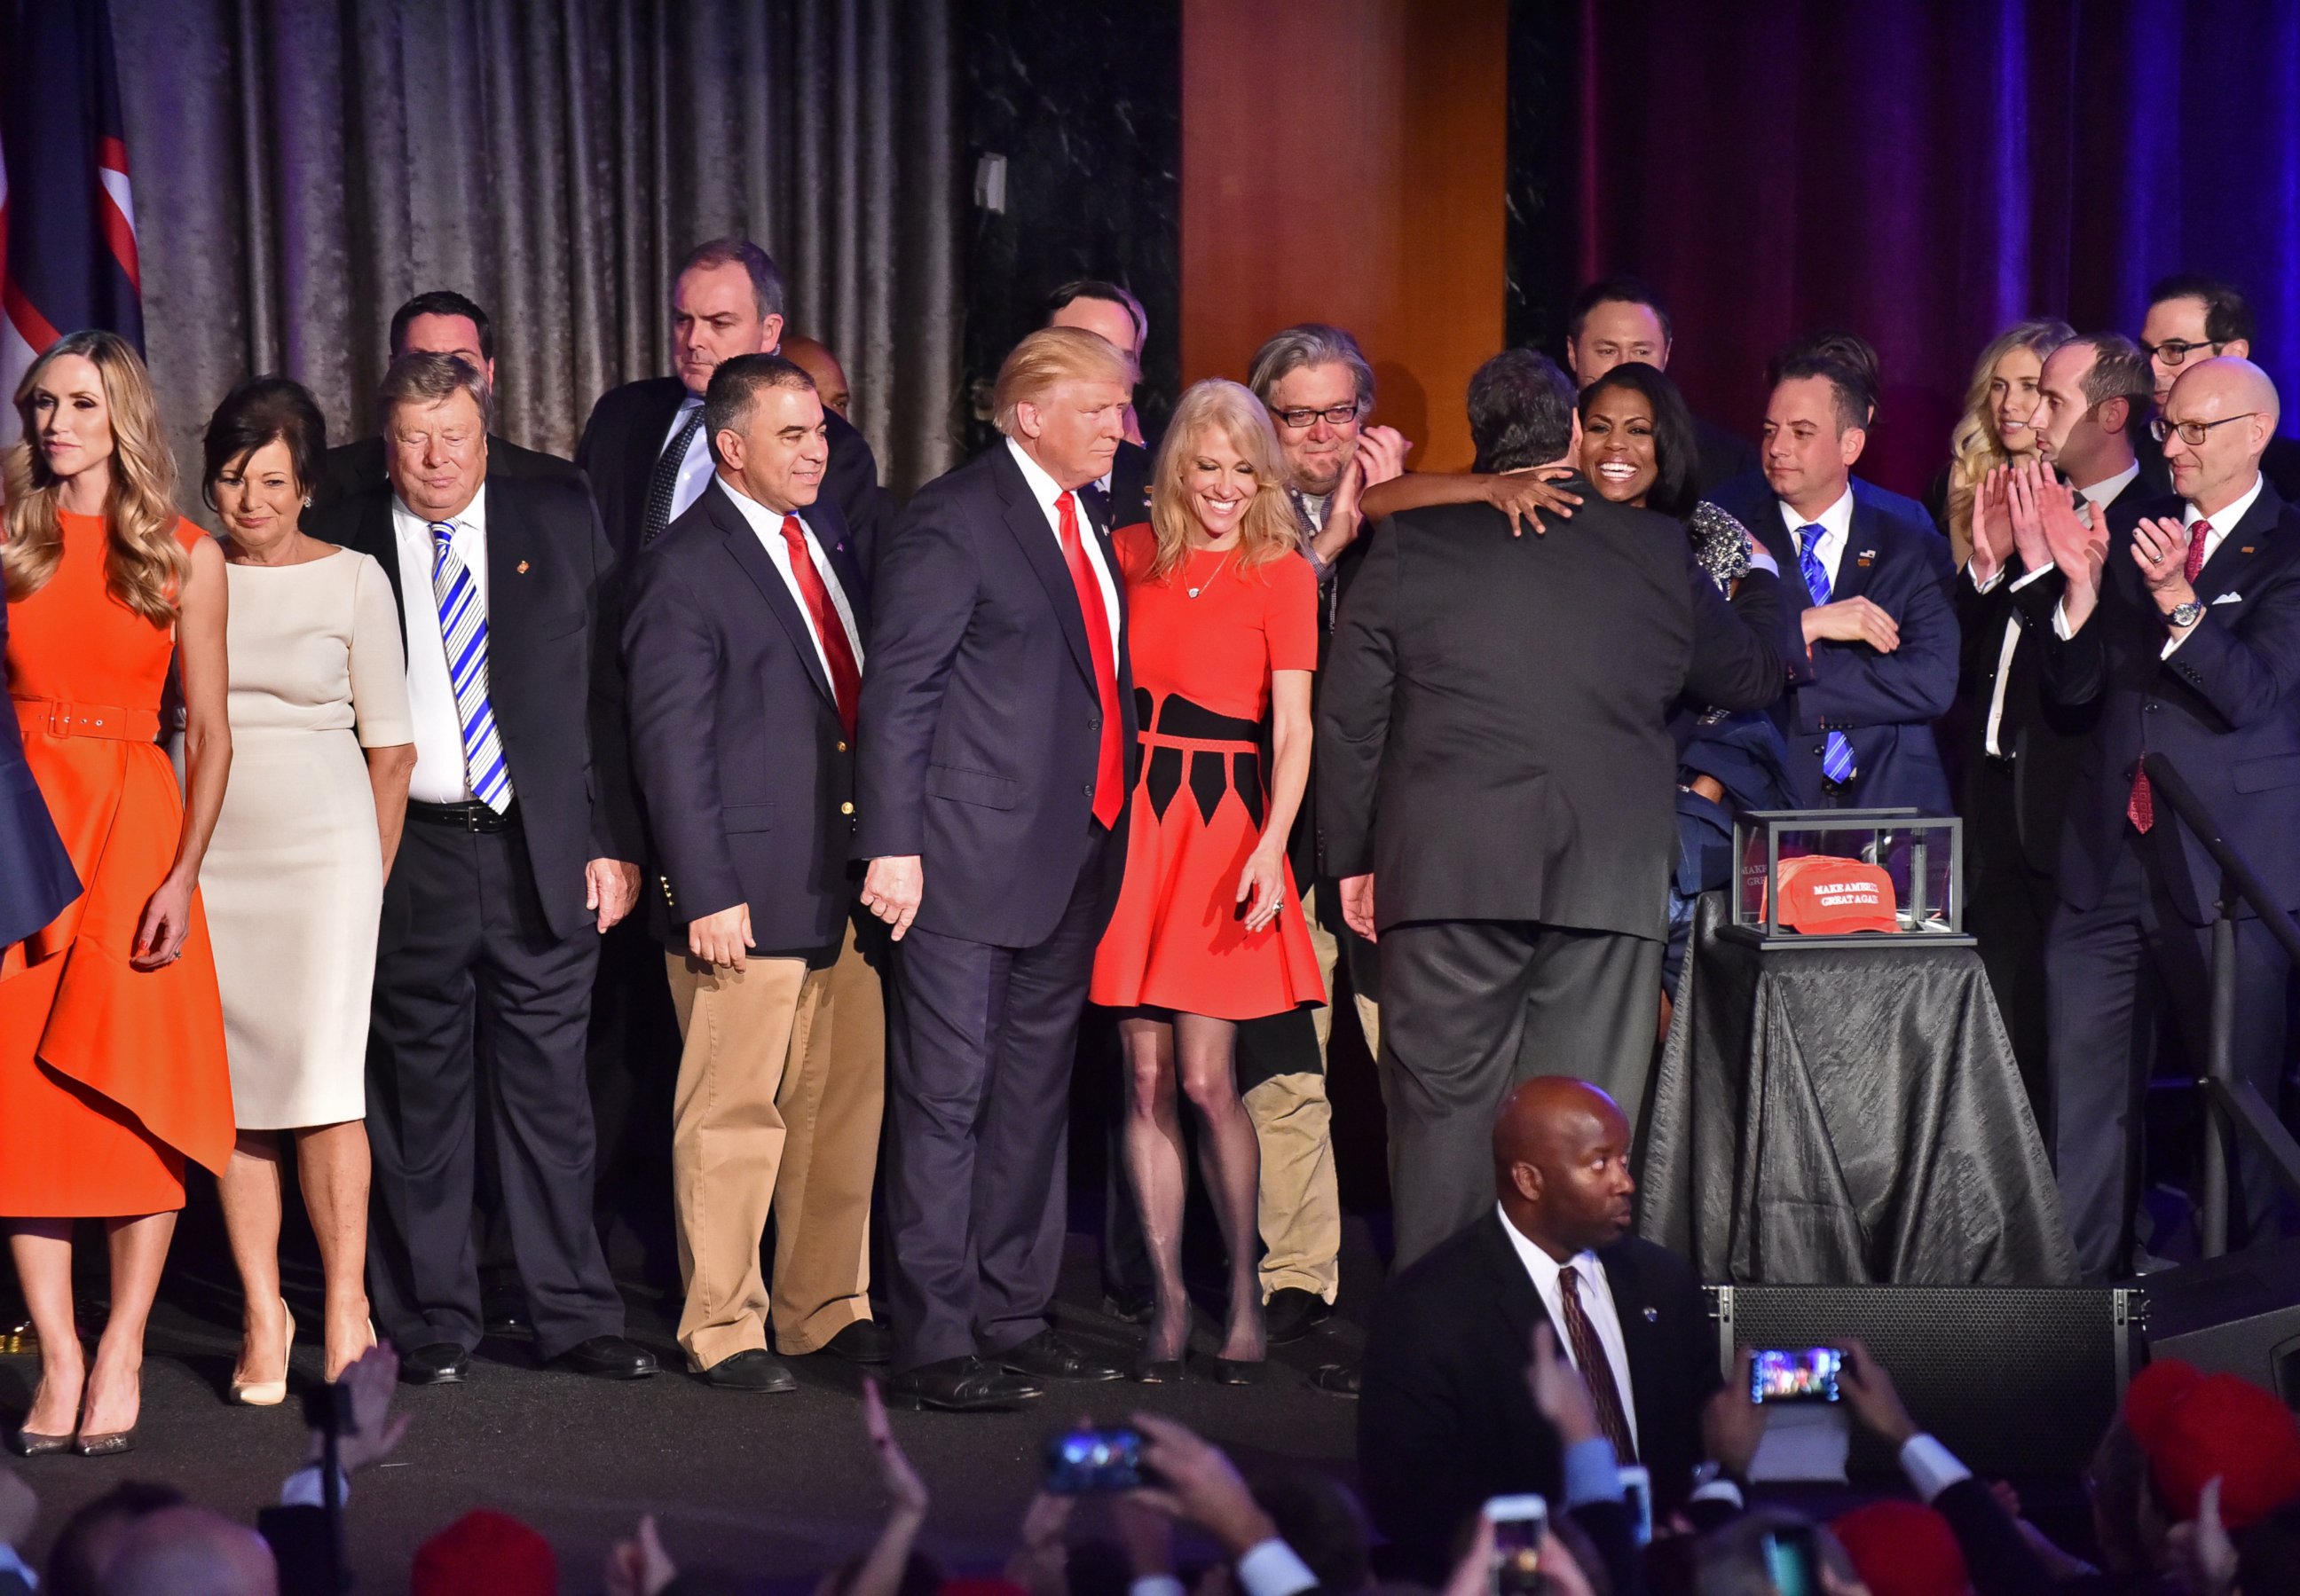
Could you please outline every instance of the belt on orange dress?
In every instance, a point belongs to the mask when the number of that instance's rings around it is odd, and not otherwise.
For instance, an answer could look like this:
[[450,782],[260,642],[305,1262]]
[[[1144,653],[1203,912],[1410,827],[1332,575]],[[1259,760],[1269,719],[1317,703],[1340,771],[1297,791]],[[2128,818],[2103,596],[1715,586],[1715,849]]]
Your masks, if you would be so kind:
[[20,727],[28,733],[43,733],[55,738],[84,737],[147,743],[156,742],[160,728],[157,711],[17,696],[13,701]]

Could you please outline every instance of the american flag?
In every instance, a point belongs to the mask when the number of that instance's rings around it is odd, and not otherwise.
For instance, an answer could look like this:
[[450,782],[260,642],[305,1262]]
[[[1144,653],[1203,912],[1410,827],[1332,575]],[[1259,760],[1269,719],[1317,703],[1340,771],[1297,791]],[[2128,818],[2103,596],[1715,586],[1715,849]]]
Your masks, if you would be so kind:
[[11,400],[21,376],[37,355],[66,333],[89,328],[111,328],[142,348],[140,277],[127,148],[107,9],[99,0],[56,0],[49,4],[0,4],[0,445],[12,442],[19,428]]

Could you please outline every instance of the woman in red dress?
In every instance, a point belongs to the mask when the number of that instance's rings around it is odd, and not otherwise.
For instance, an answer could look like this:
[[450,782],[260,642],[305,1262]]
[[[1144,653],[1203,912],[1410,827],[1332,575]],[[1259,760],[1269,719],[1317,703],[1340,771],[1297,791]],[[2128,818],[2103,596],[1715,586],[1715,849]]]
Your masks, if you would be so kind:
[[[115,334],[84,331],[60,340],[31,367],[14,395],[23,437],[7,454],[0,573],[11,609],[4,677],[30,768],[85,890],[52,923],[0,957],[0,1219],[40,1342],[41,1378],[13,1443],[28,1455],[73,1449],[91,1456],[128,1450],[138,1414],[144,1330],[183,1200],[187,1159],[221,1173],[236,1136],[219,993],[196,885],[229,768],[225,655],[226,573],[221,548],[174,511],[172,463],[141,359]],[[91,1364],[78,1338],[71,1276],[72,1225],[85,1217],[105,1219],[112,1275],[109,1313]],[[179,650],[186,712],[184,788],[159,740],[159,706],[171,654]]]
[[[1191,387],[1174,412],[1154,474],[1151,523],[1121,529],[1115,538],[1127,589],[1128,645],[1139,711],[1143,772],[1131,805],[1126,870],[1118,904],[1097,952],[1090,993],[1096,1002],[1130,1010],[1119,1026],[1129,1080],[1125,1153],[1154,1279],[1156,1308],[1135,1377],[1151,1383],[1179,1378],[1192,1323],[1179,1262],[1187,1171],[1178,1113],[1178,1085],[1201,1118],[1201,1160],[1229,1258],[1230,1294],[1215,1377],[1233,1384],[1258,1378],[1266,1344],[1256,1267],[1259,1145],[1237,1090],[1232,1056],[1237,1022],[1327,1001],[1284,851],[1312,762],[1311,682],[1317,661],[1316,584],[1283,495],[1284,463],[1265,409],[1243,386],[1213,378]],[[1271,771],[1263,775],[1265,717]]]

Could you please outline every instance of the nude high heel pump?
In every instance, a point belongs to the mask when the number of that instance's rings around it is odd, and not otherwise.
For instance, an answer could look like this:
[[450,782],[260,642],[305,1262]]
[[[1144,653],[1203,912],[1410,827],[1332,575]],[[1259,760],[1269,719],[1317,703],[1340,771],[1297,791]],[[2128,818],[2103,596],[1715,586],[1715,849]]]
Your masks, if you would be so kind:
[[284,1402],[288,1388],[287,1373],[295,1332],[295,1321],[283,1298],[280,1307],[287,1321],[288,1330],[281,1362],[281,1376],[275,1380],[244,1382],[235,1380],[229,1386],[229,1400],[234,1405],[254,1406],[276,1406]]

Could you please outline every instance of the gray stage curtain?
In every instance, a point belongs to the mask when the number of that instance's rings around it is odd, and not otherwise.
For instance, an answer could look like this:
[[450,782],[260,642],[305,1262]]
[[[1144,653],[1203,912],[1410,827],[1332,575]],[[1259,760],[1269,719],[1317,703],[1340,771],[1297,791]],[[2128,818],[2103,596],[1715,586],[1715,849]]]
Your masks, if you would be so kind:
[[747,233],[774,254],[789,282],[789,326],[835,348],[853,379],[854,420],[877,449],[886,480],[904,491],[953,463],[959,309],[954,220],[959,174],[948,0],[110,0],[130,147],[150,363],[181,462],[196,470],[198,436],[215,401],[248,373],[281,370],[312,387],[338,440],[370,434],[390,312],[412,293],[445,287],[471,295],[496,323],[499,429],[518,443],[569,454],[596,395],[620,382],[668,371],[668,279],[688,247],[720,233]]

